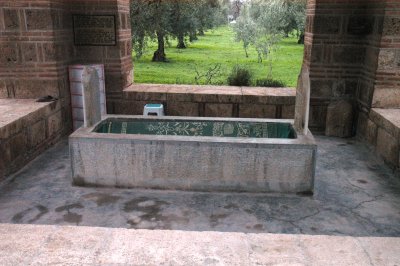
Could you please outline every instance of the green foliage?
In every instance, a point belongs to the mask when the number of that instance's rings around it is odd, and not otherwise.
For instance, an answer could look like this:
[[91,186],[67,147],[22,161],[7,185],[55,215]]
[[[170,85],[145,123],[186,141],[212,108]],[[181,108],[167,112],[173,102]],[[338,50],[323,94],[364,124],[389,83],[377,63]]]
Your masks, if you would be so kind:
[[[152,51],[157,48],[157,42],[148,42],[148,48],[140,59],[134,58],[135,78],[135,83],[186,84],[196,84],[194,78],[196,74],[194,70],[194,65],[201,74],[206,73],[208,69],[216,64],[221,64],[220,74],[213,78],[212,84],[216,84],[227,85],[227,78],[232,68],[237,64],[247,68],[253,73],[253,80],[261,79],[265,78],[269,68],[268,64],[264,63],[257,63],[257,52],[253,49],[249,49],[249,55],[246,57],[241,43],[234,42],[235,35],[231,27],[224,26],[210,30],[205,32],[205,36],[199,36],[199,40],[190,44],[187,49],[176,49],[177,41],[173,39],[170,40],[171,46],[166,48],[169,64],[159,63],[153,63],[151,60],[153,55]],[[272,78],[284,81],[287,87],[295,87],[297,82],[297,78],[300,71],[303,55],[304,46],[297,44],[297,39],[294,35],[288,38],[283,38],[279,44],[279,49],[272,52],[271,57],[273,68]],[[198,84],[205,84],[206,79],[199,79]]]
[[287,85],[282,81],[280,80],[276,80],[267,78],[265,79],[258,79],[256,82],[256,86],[261,87],[284,87]]
[[134,50],[137,57],[140,58],[145,51],[148,41],[156,39],[159,36],[163,38],[171,31],[169,20],[169,16],[170,4],[166,2],[164,3],[160,0],[136,0],[130,2],[130,10],[132,29],[132,46]]
[[236,34],[236,41],[241,42],[242,40],[246,55],[248,54],[247,50],[251,44],[257,52],[258,58],[258,62],[261,62],[270,55],[283,36],[281,29],[285,26],[285,21],[283,18],[285,10],[283,3],[279,0],[253,0],[253,1],[246,3],[243,7],[240,15],[234,27]]
[[220,18],[223,14],[220,0],[199,0],[195,1],[171,0],[135,0],[131,2],[132,46],[138,59],[145,53],[149,41],[156,40],[158,44],[157,49],[153,56],[153,61],[166,61],[165,48],[165,41],[168,36],[178,39],[178,48],[186,48],[185,37],[190,35],[190,39],[195,40],[197,32],[202,32],[205,30],[210,29],[217,25],[221,19]]
[[287,21],[287,25],[284,29],[286,35],[287,37],[290,32],[296,31],[298,39],[299,37],[303,35],[303,37],[305,32],[306,12],[306,0],[285,0],[286,10],[286,12],[285,17]]
[[252,75],[251,71],[246,68],[245,68],[241,66],[237,65],[233,67],[232,71],[228,77],[227,81],[229,86],[251,86],[251,81]]
[[253,0],[248,2],[243,6],[234,28],[236,35],[236,41],[242,42],[247,57],[249,46],[252,46],[257,51],[258,57],[258,61],[261,62],[265,59],[269,59],[270,54],[276,49],[278,44],[284,36],[295,29],[299,31],[304,30],[304,23],[301,25],[302,19],[305,20],[305,0]]
[[237,20],[237,22],[234,27],[235,32],[236,34],[235,38],[237,42],[238,42],[242,41],[244,50],[247,58],[249,56],[248,53],[249,46],[255,42],[255,38],[257,33],[257,26],[251,17],[250,18],[249,10],[248,6],[244,6],[246,7],[242,8],[241,15]]
[[196,74],[194,78],[196,84],[198,85],[202,84],[211,85],[211,84],[218,85],[218,83],[216,83],[213,81],[221,75],[221,65],[222,64],[218,63],[211,66],[206,70],[207,71],[201,72],[200,71],[196,65],[194,66],[194,70]]

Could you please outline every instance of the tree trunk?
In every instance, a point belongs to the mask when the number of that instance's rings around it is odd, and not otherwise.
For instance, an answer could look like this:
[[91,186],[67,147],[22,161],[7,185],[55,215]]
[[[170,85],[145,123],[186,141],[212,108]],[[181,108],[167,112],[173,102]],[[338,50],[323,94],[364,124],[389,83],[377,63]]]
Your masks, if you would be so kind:
[[154,62],[166,62],[165,47],[164,36],[165,35],[160,32],[157,32],[158,47],[157,51],[154,52],[152,60]]
[[248,52],[248,48],[249,44],[245,43],[244,44],[243,46],[245,53],[247,59],[249,57]]
[[184,38],[183,34],[179,34],[177,40],[178,38],[178,43],[177,48],[180,49],[185,49],[186,47],[184,40]]
[[192,32],[192,34],[191,32],[189,38],[190,42],[192,42],[198,40],[198,38],[196,32]]
[[301,33],[298,41],[298,44],[304,44],[304,41],[305,37],[304,33]]

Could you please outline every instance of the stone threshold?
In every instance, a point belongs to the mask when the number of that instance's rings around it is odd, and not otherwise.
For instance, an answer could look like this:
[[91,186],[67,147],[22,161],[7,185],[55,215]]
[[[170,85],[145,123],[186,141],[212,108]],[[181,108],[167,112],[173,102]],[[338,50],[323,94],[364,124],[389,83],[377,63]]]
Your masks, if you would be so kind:
[[400,265],[400,238],[380,237],[364,237],[278,234],[227,232],[207,232],[164,230],[138,230],[119,228],[102,228],[78,226],[26,225],[0,224],[0,265],[46,265],[50,264],[65,265],[203,265],[322,265]]
[[295,100],[296,92],[295,88],[246,87],[228,86],[194,85],[160,84],[133,84],[124,90],[124,95],[125,99],[140,100],[178,101],[187,102],[202,102],[251,103],[295,105]]

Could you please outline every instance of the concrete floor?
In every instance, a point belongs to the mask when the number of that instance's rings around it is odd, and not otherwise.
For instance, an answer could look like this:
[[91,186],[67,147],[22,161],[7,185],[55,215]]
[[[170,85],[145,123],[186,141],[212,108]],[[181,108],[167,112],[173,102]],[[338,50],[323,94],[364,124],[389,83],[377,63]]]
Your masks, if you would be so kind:
[[0,265],[139,265],[168,265],[212,265],[225,266],[276,265],[339,266],[343,265],[370,266],[400,266],[400,238],[332,236],[316,236],[306,235],[224,232],[197,232],[169,230],[132,230],[121,228],[107,228],[75,226],[30,225],[0,224]]
[[362,144],[354,140],[347,140],[323,137],[316,137],[319,146],[314,196],[304,195],[255,194],[243,193],[208,193],[173,191],[138,190],[73,187],[71,183],[67,140],[62,141],[35,160],[6,183],[0,185],[0,223],[72,225],[123,228],[150,229],[166,229],[192,231],[208,231],[268,233],[350,236],[400,236],[400,178],[396,176]]

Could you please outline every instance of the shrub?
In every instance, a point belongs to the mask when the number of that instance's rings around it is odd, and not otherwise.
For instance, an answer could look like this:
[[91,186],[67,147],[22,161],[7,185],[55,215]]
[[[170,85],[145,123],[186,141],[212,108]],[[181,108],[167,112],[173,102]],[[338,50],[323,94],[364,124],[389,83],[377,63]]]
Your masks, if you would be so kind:
[[214,79],[214,78],[218,78],[221,74],[221,64],[219,63],[216,64],[210,67],[205,71],[207,72],[202,73],[198,70],[196,65],[195,64],[194,68],[196,75],[194,79],[196,84],[199,85],[203,80],[203,84],[209,85],[210,84],[215,84]]
[[285,87],[286,85],[283,81],[279,80],[276,80],[268,78],[266,79],[258,79],[256,82],[256,86],[261,87]]
[[247,69],[237,65],[233,67],[232,71],[228,77],[228,84],[232,86],[249,86],[251,85],[251,81],[252,73]]

